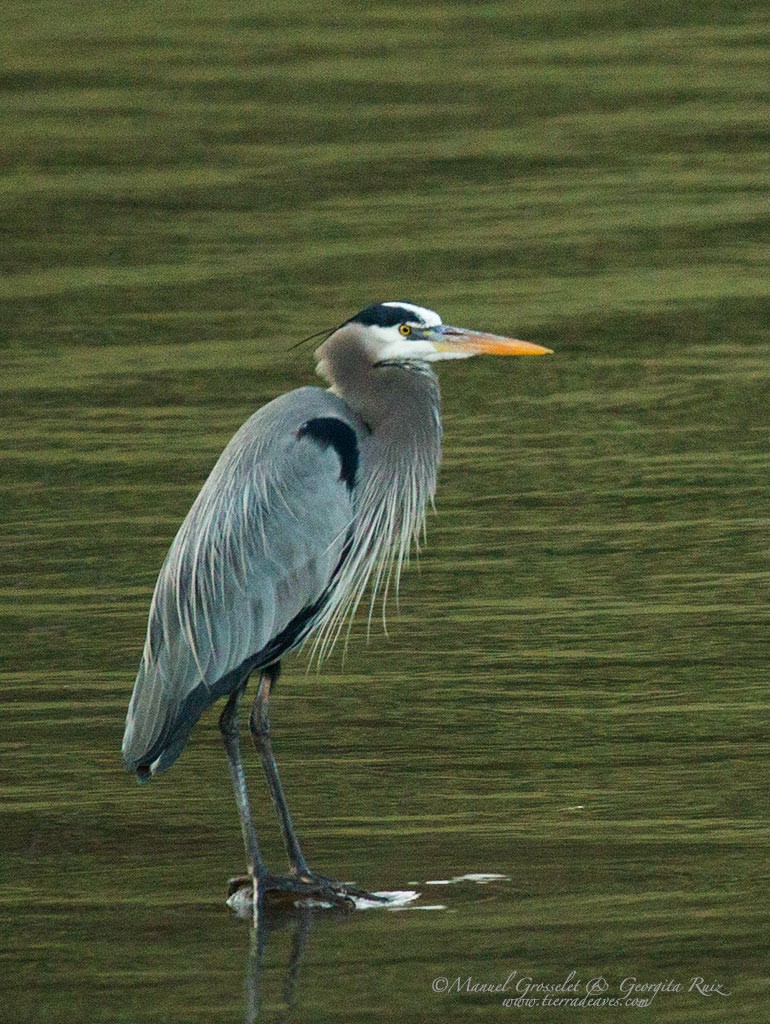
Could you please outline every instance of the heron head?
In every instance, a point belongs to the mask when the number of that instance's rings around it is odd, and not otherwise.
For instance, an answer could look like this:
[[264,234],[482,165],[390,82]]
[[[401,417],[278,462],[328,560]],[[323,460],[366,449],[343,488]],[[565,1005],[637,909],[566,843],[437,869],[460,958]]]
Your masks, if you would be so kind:
[[[432,310],[407,302],[391,301],[368,306],[351,318],[330,336],[326,344],[331,344],[339,334],[363,348],[372,364],[414,362],[432,362],[449,359],[460,359],[482,354],[499,355],[547,355],[551,350],[529,342],[443,324],[440,316]],[[324,344],[318,352],[323,355]]]

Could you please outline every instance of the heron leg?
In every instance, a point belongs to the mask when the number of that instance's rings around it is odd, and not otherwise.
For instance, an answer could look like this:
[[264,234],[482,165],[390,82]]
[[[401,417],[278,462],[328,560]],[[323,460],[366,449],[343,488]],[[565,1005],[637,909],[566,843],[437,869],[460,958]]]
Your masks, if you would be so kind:
[[334,905],[349,909],[353,906],[355,896],[377,901],[386,902],[383,898],[318,874],[309,868],[300,847],[284,795],[277,767],[272,750],[268,703],[271,690],[280,675],[280,663],[275,663],[262,671],[250,717],[250,729],[266,777],[271,798],[278,815],[287,852],[291,866],[291,877],[270,876],[261,880],[262,890],[276,894],[304,895],[331,901]]
[[257,927],[267,895],[273,900],[294,902],[298,898],[322,900],[340,908],[349,909],[354,906],[354,897],[368,894],[317,875],[309,870],[302,854],[286,804],[272,751],[267,703],[271,686],[278,677],[279,667],[275,665],[262,672],[250,720],[250,726],[267,779],[272,800],[277,809],[292,870],[289,876],[270,875],[261,856],[249,801],[239,742],[238,708],[248,679],[244,679],[239,687],[231,693],[219,721],[228,757],[250,875],[231,879],[228,887],[231,898],[246,888],[253,893],[253,924]]
[[228,758],[229,765],[244,843],[249,873],[255,884],[257,879],[267,874],[267,869],[261,855],[248,796],[245,773],[240,753],[238,711],[248,678],[237,689],[232,692],[220,717],[219,724]]
[[275,663],[262,671],[249,721],[250,729],[266,778],[271,798],[279,818],[285,846],[293,872],[300,877],[308,877],[310,872],[301,849],[286,802],[272,748],[268,703],[271,690],[280,675],[280,663]]

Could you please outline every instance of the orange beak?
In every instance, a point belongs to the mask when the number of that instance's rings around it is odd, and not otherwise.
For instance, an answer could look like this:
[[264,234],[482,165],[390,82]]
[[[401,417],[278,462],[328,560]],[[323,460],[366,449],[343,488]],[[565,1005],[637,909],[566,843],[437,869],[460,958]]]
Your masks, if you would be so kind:
[[457,357],[486,354],[504,356],[535,356],[552,354],[553,350],[530,342],[500,336],[446,325],[440,325],[431,329],[429,336],[430,340],[437,350]]

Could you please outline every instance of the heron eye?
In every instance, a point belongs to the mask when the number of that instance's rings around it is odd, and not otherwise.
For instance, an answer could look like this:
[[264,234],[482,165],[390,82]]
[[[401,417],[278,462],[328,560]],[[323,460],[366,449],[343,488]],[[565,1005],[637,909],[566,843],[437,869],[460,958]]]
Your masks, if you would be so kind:
[[399,329],[400,333],[405,337],[409,336],[412,332],[411,326],[407,324],[400,324]]

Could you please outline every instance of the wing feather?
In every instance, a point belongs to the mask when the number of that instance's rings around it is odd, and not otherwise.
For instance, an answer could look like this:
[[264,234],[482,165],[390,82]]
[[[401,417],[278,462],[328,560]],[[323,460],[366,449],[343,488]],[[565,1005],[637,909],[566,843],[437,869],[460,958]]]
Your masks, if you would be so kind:
[[122,753],[128,770],[161,770],[174,761],[202,710],[237,684],[235,672],[257,653],[266,649],[296,617],[319,602],[341,560],[354,515],[354,493],[340,473],[340,460],[333,447],[316,444],[301,432],[304,424],[316,417],[337,417],[359,435],[363,427],[342,400],[319,388],[303,388],[278,398],[254,414],[234,436],[219,459],[178,532],[160,572],[150,610],[147,638],[128,714]]

